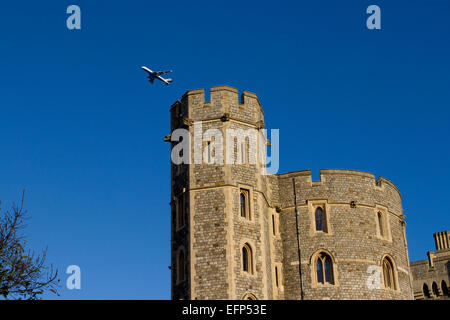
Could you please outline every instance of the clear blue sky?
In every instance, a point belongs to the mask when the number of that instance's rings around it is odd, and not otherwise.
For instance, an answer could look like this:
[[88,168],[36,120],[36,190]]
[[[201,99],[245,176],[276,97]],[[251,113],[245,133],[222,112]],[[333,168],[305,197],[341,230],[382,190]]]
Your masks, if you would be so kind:
[[[224,84],[257,93],[265,111],[267,128],[279,128],[281,144],[280,172],[312,168],[314,178],[318,178],[320,168],[344,168],[367,171],[389,178],[402,192],[411,261],[425,259],[426,251],[434,248],[432,233],[450,228],[449,195],[450,42],[449,1],[228,1],[224,4],[216,1],[76,1],[9,1],[0,3],[0,197],[3,209],[19,199],[22,188],[27,190],[25,205],[32,217],[27,230],[30,246],[38,249],[49,245],[48,260],[58,266],[64,283],[66,266],[76,264],[82,269],[82,291],[60,289],[62,299],[170,299],[170,227],[169,222],[170,180],[169,145],[161,140],[169,131],[169,108],[186,90]],[[141,64],[156,69],[173,69],[174,83],[168,87],[160,83],[148,84]],[[82,30],[72,32],[66,28],[66,7],[71,4],[80,5],[82,14]],[[371,31],[366,28],[366,9],[371,3],[381,6],[382,30]]]

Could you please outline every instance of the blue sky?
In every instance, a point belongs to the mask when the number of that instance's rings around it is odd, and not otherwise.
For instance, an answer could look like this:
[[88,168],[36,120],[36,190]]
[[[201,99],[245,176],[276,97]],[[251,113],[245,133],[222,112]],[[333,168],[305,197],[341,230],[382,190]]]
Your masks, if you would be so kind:
[[[48,246],[48,260],[60,269],[62,282],[66,280],[65,268],[72,264],[80,265],[82,273],[82,290],[69,290],[62,286],[60,299],[170,299],[170,227],[169,222],[170,180],[169,145],[161,140],[169,131],[169,108],[186,90],[224,84],[257,93],[265,111],[267,128],[280,128],[280,172],[310,169],[317,180],[320,168],[344,168],[368,171],[392,180],[402,193],[411,261],[425,258],[427,250],[435,249],[431,233],[450,229],[448,208],[450,172],[449,161],[450,50],[448,13],[449,1],[227,1],[225,5],[214,1],[174,2],[152,1],[77,1],[1,2],[0,7],[0,197],[3,209],[20,198],[21,190],[26,189],[25,205],[32,217],[27,228],[30,246],[37,249]],[[173,85],[149,84],[141,64],[156,69],[173,69]],[[66,7],[72,4],[80,5],[82,15],[82,30],[66,29]],[[373,3],[381,7],[381,30],[367,30],[365,9]]]

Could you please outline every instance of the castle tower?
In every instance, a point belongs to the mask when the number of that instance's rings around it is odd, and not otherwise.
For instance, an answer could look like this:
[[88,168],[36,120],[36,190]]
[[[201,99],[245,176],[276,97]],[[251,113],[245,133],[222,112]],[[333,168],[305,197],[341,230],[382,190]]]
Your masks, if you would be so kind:
[[259,150],[258,141],[263,138],[258,132],[264,125],[264,115],[257,96],[249,92],[244,92],[239,100],[237,89],[226,86],[211,87],[209,102],[205,101],[204,89],[192,90],[185,93],[181,100],[171,106],[172,155],[179,139],[176,129],[183,128],[189,132],[190,140],[190,155],[184,154],[192,163],[179,165],[172,163],[171,169],[172,181],[172,299],[240,299],[245,298],[274,299],[277,295],[273,288],[274,256],[275,244],[270,232],[272,217],[275,210],[268,202],[266,182],[265,178],[261,173],[262,166],[258,158]]
[[260,129],[264,128],[264,114],[257,96],[244,91],[239,100],[237,89],[226,86],[218,86],[210,89],[210,101],[205,101],[204,89],[190,90],[171,106],[171,134],[164,139],[171,142],[171,241],[172,299],[412,299],[413,295],[403,212],[400,193],[396,186],[387,179],[365,172],[349,170],[321,170],[320,181],[313,181],[310,170],[268,175],[265,171],[266,137]]
[[[331,299],[335,300],[348,299],[380,300],[393,299],[413,299],[406,234],[406,225],[399,191],[393,183],[382,177],[375,179],[374,175],[366,172],[341,169],[320,170],[320,181],[313,181],[310,170],[287,173],[278,175],[280,195],[280,225],[283,242],[283,269],[284,279],[289,279],[284,286],[286,299],[298,299],[302,285],[304,299]],[[295,220],[293,188],[294,182],[296,187],[301,253],[300,262],[296,245],[297,233]],[[302,271],[302,280],[299,275],[299,263]]]

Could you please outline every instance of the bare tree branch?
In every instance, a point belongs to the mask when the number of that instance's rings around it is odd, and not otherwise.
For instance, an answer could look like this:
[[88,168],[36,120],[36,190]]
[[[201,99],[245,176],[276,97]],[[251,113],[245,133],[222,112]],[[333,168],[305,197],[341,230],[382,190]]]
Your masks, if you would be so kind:
[[56,294],[56,290],[59,286],[58,271],[54,270],[53,266],[47,267],[45,264],[47,253],[47,248],[41,253],[36,255],[34,251],[26,250],[26,242],[22,230],[27,226],[23,223],[29,219],[26,212],[23,208],[25,191],[24,189],[19,206],[13,203],[11,211],[7,210],[2,213],[0,207],[0,296],[6,299],[38,299],[47,289]]

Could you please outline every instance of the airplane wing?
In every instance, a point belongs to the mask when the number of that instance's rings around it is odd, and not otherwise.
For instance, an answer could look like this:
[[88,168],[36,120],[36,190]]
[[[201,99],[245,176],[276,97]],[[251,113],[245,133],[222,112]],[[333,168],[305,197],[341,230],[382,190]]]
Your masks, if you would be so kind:
[[144,66],[140,67],[145,71],[149,73],[150,74],[154,72],[148,68]]

